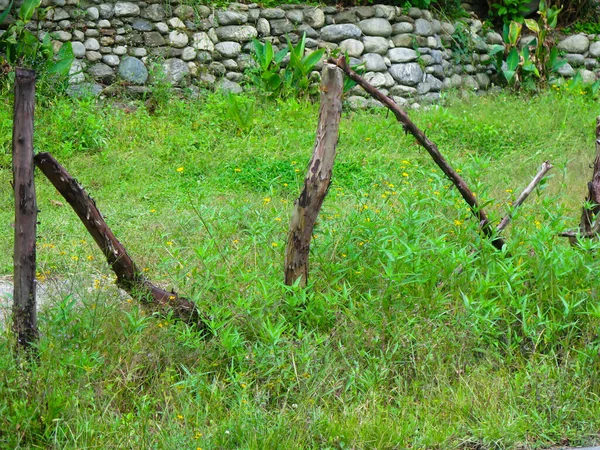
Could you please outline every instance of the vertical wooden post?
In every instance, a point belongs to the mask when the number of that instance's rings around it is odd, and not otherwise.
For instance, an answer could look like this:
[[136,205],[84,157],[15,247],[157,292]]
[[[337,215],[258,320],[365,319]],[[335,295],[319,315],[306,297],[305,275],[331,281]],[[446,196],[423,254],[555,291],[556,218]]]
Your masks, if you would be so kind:
[[38,337],[37,323],[36,298],[36,237],[37,209],[34,180],[33,143],[35,93],[35,70],[17,68],[15,80],[12,153],[13,173],[13,182],[15,201],[14,275],[13,314],[13,329],[18,340],[19,346],[29,347]]
[[286,285],[293,285],[300,277],[302,285],[306,285],[308,278],[308,264],[310,244],[314,227],[321,207],[330,185],[333,166],[339,134],[339,126],[342,108],[343,72],[332,64],[324,64],[322,75],[319,120],[313,153],[304,182],[304,187],[299,197],[295,202],[289,229],[284,268]]

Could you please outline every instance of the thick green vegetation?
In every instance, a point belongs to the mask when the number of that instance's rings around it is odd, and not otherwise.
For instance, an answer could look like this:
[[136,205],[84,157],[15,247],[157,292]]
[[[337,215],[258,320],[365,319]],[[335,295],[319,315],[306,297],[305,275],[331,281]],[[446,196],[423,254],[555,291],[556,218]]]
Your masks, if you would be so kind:
[[[311,257],[311,282],[308,290],[284,287],[282,266],[288,218],[312,150],[318,105],[292,100],[264,102],[254,98],[254,117],[239,127],[226,98],[213,95],[198,101],[170,101],[150,114],[142,104],[101,103],[91,100],[48,99],[37,109],[36,148],[52,152],[91,193],[112,228],[150,279],[190,296],[209,314],[215,337],[205,342],[179,322],[148,316],[113,287],[110,270],[70,209],[42,176],[37,176],[40,216],[38,256],[40,281],[69,294],[54,295],[40,310],[39,361],[19,364],[11,357],[9,332],[0,335],[0,448],[131,448],[188,449],[245,448],[544,448],[558,443],[587,444],[597,441],[600,428],[600,302],[598,298],[598,243],[588,242],[575,249],[556,234],[577,224],[594,151],[594,126],[600,107],[581,94],[556,91],[534,97],[498,96],[448,98],[446,106],[410,114],[466,178],[495,220],[499,220],[544,159],[556,165],[550,179],[520,209],[507,233],[508,251],[498,253],[481,236],[465,204],[421,148],[384,112],[345,113],[332,185],[316,228]],[[11,99],[4,95],[0,112],[0,231],[0,274],[10,275],[12,241],[10,179]]]

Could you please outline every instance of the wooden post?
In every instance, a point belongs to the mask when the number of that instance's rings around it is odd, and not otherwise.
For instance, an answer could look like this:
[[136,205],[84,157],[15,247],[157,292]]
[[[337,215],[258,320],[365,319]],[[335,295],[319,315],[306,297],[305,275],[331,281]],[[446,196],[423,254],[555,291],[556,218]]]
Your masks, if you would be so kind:
[[293,285],[300,277],[303,287],[308,281],[308,264],[310,245],[314,227],[321,207],[329,189],[339,134],[339,126],[342,108],[343,74],[338,68],[330,64],[324,64],[322,72],[319,119],[313,153],[304,182],[304,187],[299,197],[295,202],[289,229],[284,268],[286,285]]
[[478,220],[480,228],[486,237],[490,239],[493,246],[498,249],[501,250],[505,243],[503,239],[497,235],[488,218],[484,211],[478,203],[475,196],[461,176],[456,172],[440,152],[435,143],[426,137],[425,133],[421,130],[413,123],[405,112],[389,97],[382,93],[370,84],[348,66],[344,56],[337,59],[329,58],[328,62],[336,65],[344,71],[348,77],[361,86],[364,90],[390,110],[401,124],[406,132],[412,134],[422,147],[424,147],[438,166],[451,181],[455,186],[465,201],[469,206],[472,213]]
[[596,118],[596,155],[593,167],[593,173],[592,180],[588,184],[588,194],[586,197],[586,204],[582,209],[582,215],[580,221],[580,233],[583,235],[588,235],[592,233],[592,228],[594,219],[600,211],[600,116]]
[[35,97],[35,71],[27,69],[16,68],[15,81],[12,156],[13,182],[15,202],[14,267],[13,320],[13,329],[17,338],[18,345],[28,348],[38,338],[36,301],[36,237],[37,209],[34,179],[33,148],[34,115]]
[[133,297],[138,298],[144,304],[150,306],[155,305],[165,314],[171,312],[175,318],[195,327],[201,331],[207,331],[207,327],[204,321],[204,317],[198,310],[195,304],[173,292],[169,292],[155,286],[147,280],[128,254],[125,248],[116,238],[104,220],[93,199],[87,194],[83,188],[49,153],[39,153],[34,158],[35,164],[44,174],[71,206],[106,257],[107,261],[117,276],[117,285],[126,291]]

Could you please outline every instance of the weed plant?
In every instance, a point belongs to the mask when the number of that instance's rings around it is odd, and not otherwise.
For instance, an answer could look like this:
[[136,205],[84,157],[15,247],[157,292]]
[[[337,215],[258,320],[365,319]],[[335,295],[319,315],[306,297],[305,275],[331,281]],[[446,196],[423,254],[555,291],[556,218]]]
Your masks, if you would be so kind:
[[[379,111],[344,113],[332,185],[314,234],[309,289],[284,286],[282,266],[288,220],[311,154],[319,105],[292,99],[267,102],[255,99],[253,121],[241,131],[224,96],[214,95],[195,101],[168,100],[153,115],[142,105],[121,110],[112,104],[59,98],[36,111],[36,149],[53,152],[92,195],[114,231],[150,279],[188,295],[209,315],[214,338],[204,341],[182,324],[148,315],[114,288],[110,271],[81,224],[46,180],[37,176],[40,216],[38,251],[40,283],[59,283],[66,294],[53,296],[40,310],[39,361],[27,363],[11,358],[11,335],[5,331],[0,337],[0,448],[153,448],[168,449],[413,448],[535,448],[597,443],[600,426],[600,304],[597,291],[598,244],[590,241],[575,249],[556,234],[577,224],[594,153],[594,126],[600,107],[585,96],[561,89],[538,96],[450,96],[445,106],[410,114],[468,181],[493,219],[498,221],[544,160],[550,159],[557,169],[518,212],[507,234],[507,252],[497,252],[477,234],[478,227],[461,198],[427,156],[392,118]],[[11,273],[12,201],[9,187],[10,167],[1,165],[0,228],[0,274]],[[0,99],[0,152],[9,153],[11,101],[8,95]]]

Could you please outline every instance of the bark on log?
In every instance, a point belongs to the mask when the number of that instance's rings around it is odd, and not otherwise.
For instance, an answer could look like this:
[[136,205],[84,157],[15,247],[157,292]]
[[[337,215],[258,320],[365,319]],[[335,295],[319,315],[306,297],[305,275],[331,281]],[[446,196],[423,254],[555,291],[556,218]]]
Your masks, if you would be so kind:
[[299,197],[295,202],[289,228],[284,267],[286,285],[293,285],[300,277],[303,287],[308,281],[308,264],[310,245],[314,227],[321,207],[329,189],[339,134],[339,126],[342,108],[343,78],[342,72],[333,65],[325,64],[322,73],[319,119],[313,153],[304,182],[304,187]]
[[36,302],[36,237],[37,209],[34,180],[33,143],[35,92],[35,70],[17,68],[15,76],[14,109],[12,150],[13,182],[15,202],[14,276],[13,311],[13,328],[19,345],[28,349],[38,336]]
[[586,197],[586,204],[582,209],[582,215],[580,221],[580,233],[585,236],[592,235],[594,219],[600,211],[600,116],[596,118],[596,155],[593,167],[593,174],[592,179],[588,184],[588,193]]
[[117,277],[117,285],[147,306],[156,306],[161,313],[167,314],[171,311],[175,318],[195,327],[200,331],[207,331],[207,327],[201,314],[194,303],[180,296],[174,292],[169,292],[155,286],[147,280],[128,254],[125,248],[116,238],[104,220],[93,199],[89,196],[81,185],[48,153],[39,153],[34,158],[35,164],[44,174],[71,206],[104,254],[109,264]]
[[505,241],[500,237],[496,233],[483,209],[481,208],[472,192],[462,178],[452,167],[439,151],[435,143],[426,137],[425,133],[421,130],[411,121],[406,113],[389,97],[385,95],[371,85],[349,67],[344,56],[337,59],[329,58],[328,62],[336,65],[344,71],[348,77],[354,81],[373,97],[389,109],[403,126],[405,132],[410,133],[416,138],[420,145],[424,147],[438,166],[456,187],[463,198],[469,206],[472,213],[478,219],[480,228],[486,237],[490,239],[493,246],[501,251]]
[[553,168],[552,164],[549,163],[549,161],[545,161],[536,175],[526,188],[522,192],[512,206],[512,211],[510,212],[504,217],[496,228],[496,232],[499,234],[506,228],[512,219],[513,212],[523,203],[535,188],[541,181],[549,170]]

